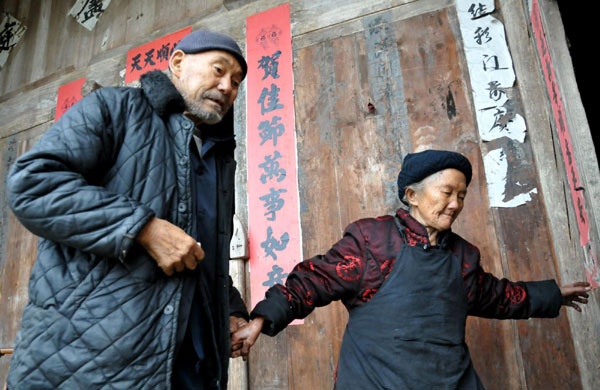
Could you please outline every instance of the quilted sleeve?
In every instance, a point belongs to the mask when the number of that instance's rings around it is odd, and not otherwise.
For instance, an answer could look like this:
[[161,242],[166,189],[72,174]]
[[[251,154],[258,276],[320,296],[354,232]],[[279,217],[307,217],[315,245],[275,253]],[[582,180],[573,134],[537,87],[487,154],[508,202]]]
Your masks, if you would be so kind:
[[467,298],[469,309],[469,314],[487,318],[510,319],[524,319],[532,317],[554,317],[558,316],[562,300],[560,290],[554,280],[527,282],[514,282],[504,278],[500,279],[489,273],[485,272],[483,268],[479,263],[479,251],[472,247],[476,250],[471,251],[473,259],[463,263],[463,276],[467,293]]
[[133,244],[133,239],[146,222],[154,215],[153,211],[135,200],[101,187],[103,174],[109,167],[124,136],[124,125],[116,124],[127,114],[128,106],[123,93],[111,88],[106,88],[89,95],[73,107],[54,125],[48,130],[31,150],[21,156],[12,166],[7,179],[7,197],[9,205],[20,222],[33,233],[41,237],[98,255],[123,259]]

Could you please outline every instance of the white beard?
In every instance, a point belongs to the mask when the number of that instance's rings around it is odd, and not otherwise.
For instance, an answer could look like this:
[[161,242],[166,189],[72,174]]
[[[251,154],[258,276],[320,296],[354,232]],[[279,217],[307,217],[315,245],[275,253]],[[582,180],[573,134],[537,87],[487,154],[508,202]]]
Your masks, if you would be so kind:
[[202,108],[202,100],[200,101],[195,100],[186,96],[184,96],[188,112],[192,115],[198,119],[203,123],[211,125],[219,122],[224,118],[221,114],[215,111],[208,111]]
[[207,91],[202,94],[200,101],[193,98],[187,92],[183,93],[184,100],[186,104],[188,112],[203,123],[211,125],[220,122],[229,109],[229,107],[223,107],[220,111],[206,110],[202,108],[202,104],[205,99],[213,98],[222,100],[223,101],[227,101],[226,97],[217,92]]

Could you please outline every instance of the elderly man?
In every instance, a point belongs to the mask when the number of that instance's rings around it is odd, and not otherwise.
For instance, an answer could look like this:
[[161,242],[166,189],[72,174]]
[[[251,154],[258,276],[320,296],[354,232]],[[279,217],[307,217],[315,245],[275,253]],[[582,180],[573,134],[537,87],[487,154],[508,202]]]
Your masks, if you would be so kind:
[[92,93],[68,111],[30,151],[14,162],[7,185],[8,202],[21,223],[39,237],[37,259],[30,279],[28,303],[25,307],[8,378],[9,389],[226,389],[231,329],[246,323],[247,311],[227,272],[234,202],[234,138],[231,108],[248,68],[239,47],[229,36],[206,31],[195,31],[182,39],[169,60],[170,78],[158,70],[141,77],[141,88],[105,88]]
[[496,318],[557,317],[561,305],[569,305],[580,311],[576,302],[587,303],[588,283],[579,283],[559,288],[554,281],[514,283],[505,279],[499,280],[481,268],[478,249],[451,231],[451,226],[461,211],[472,174],[471,165],[465,157],[455,152],[430,150],[407,155],[398,178],[399,196],[409,207],[409,211],[399,209],[395,215],[360,220],[349,225],[342,239],[323,256],[316,256],[297,265],[288,277],[285,286],[277,285],[267,291],[266,299],[257,304],[251,315],[253,321],[233,334],[235,354],[245,352],[255,341],[261,331],[269,335],[275,335],[294,319],[305,317],[316,307],[340,298],[349,311],[349,319],[341,347],[336,384],[337,389],[483,389],[482,384],[473,367],[465,341],[466,315]]

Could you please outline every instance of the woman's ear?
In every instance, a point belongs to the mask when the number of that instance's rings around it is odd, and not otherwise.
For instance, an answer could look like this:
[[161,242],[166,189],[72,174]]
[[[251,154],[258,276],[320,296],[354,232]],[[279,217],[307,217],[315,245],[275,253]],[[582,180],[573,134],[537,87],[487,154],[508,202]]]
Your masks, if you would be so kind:
[[418,195],[416,191],[410,188],[406,188],[405,193],[406,199],[412,207],[413,206],[418,206]]
[[170,58],[169,61],[169,67],[173,76],[178,79],[180,78],[182,71],[182,66],[183,58],[185,57],[185,53],[184,52],[180,50],[176,50]]

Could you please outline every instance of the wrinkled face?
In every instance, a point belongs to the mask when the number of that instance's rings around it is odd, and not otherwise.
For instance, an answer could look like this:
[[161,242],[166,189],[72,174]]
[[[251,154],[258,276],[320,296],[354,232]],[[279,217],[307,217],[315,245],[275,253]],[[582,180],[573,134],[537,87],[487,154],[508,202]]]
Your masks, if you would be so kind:
[[220,122],[231,107],[237,95],[239,86],[243,78],[242,68],[234,56],[227,52],[218,50],[213,50],[195,54],[186,54],[181,51],[175,51],[170,60],[170,66],[172,73],[172,81],[184,98],[189,113],[202,123],[213,124]]
[[446,169],[438,175],[433,176],[431,180],[426,179],[424,190],[417,192],[410,189],[406,189],[406,195],[408,200],[411,205],[411,215],[429,230],[433,230],[439,232],[449,229],[463,208],[465,198],[467,190],[466,179],[464,174],[458,170],[454,169]]

